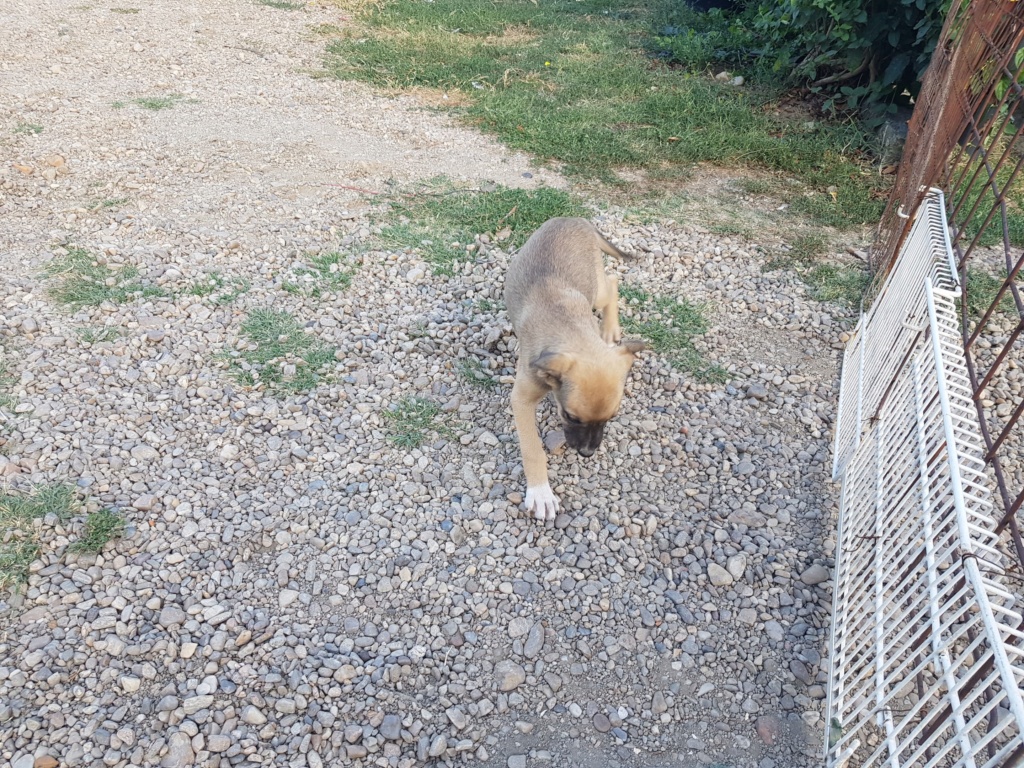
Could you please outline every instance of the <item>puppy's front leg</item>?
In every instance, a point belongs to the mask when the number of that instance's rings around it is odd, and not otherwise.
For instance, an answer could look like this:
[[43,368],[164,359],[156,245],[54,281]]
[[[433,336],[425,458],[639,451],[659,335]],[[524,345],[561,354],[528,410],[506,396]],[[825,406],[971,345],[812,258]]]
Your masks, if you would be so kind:
[[538,520],[554,520],[559,508],[559,503],[548,482],[546,457],[542,441],[537,430],[536,419],[536,407],[547,392],[531,382],[521,374],[516,377],[512,392],[511,399],[514,418],[518,433],[527,484],[526,505]]
[[622,336],[618,313],[618,292],[617,288],[618,280],[616,276],[609,276],[599,269],[599,286],[597,298],[595,302],[595,308],[601,312],[601,332],[603,340],[610,346],[614,346],[621,340]]

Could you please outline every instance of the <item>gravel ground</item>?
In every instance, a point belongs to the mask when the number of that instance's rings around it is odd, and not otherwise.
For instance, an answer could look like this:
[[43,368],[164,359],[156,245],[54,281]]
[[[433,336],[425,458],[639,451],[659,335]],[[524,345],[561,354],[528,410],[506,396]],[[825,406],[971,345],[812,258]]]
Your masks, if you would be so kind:
[[[615,210],[594,215],[603,232],[636,258],[614,266],[624,283],[709,303],[712,326],[700,349],[731,372],[728,383],[701,384],[646,352],[634,368],[623,409],[597,456],[586,460],[556,448],[550,471],[565,512],[548,528],[519,510],[523,480],[508,401],[516,342],[498,302],[508,253],[485,243],[453,277],[433,274],[417,255],[367,249],[373,196],[358,192],[434,176],[511,185],[560,184],[559,178],[407,100],[380,98],[361,86],[311,78],[321,51],[308,26],[345,20],[330,6],[290,12],[234,0],[141,3],[137,13],[52,0],[0,8],[7,48],[0,64],[0,342],[15,381],[8,388],[16,403],[0,448],[0,473],[14,490],[60,481],[76,483],[91,509],[110,506],[126,514],[128,533],[96,557],[67,552],[82,524],[47,518],[37,528],[43,550],[24,593],[0,603],[0,765],[27,766],[403,766],[463,763],[500,766],[810,766],[819,765],[836,492],[828,479],[840,340],[851,319],[813,300],[788,272],[762,272],[762,250],[686,224],[639,225]],[[337,349],[333,374],[310,392],[280,396],[239,386],[230,376],[226,356],[244,346],[240,327],[248,311],[268,307],[292,312],[318,340]],[[84,248],[112,268],[132,266],[160,295],[72,311],[49,299],[39,274],[66,242]],[[386,409],[410,394],[439,403],[445,427],[420,448],[400,449],[387,440]],[[300,290],[311,253],[343,252],[357,270],[348,289]],[[190,290],[215,272],[242,291],[232,301]],[[500,386],[483,389],[456,373],[467,358],[488,367]],[[158,112],[133,101],[171,93],[183,96]]]

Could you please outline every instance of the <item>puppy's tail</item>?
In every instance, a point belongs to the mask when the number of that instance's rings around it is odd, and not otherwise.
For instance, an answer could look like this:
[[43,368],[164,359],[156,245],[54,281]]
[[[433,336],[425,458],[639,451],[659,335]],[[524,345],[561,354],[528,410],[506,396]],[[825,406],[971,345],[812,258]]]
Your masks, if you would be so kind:
[[595,227],[594,232],[597,240],[598,246],[602,252],[611,256],[621,259],[626,259],[630,258],[630,255],[623,252],[607,240]]

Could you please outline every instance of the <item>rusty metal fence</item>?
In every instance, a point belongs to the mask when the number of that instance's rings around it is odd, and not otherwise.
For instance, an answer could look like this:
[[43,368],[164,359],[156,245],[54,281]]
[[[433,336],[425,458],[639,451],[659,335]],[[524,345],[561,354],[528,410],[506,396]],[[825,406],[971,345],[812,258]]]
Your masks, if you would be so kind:
[[953,0],[911,120],[904,156],[872,248],[873,282],[865,297],[865,311],[845,353],[836,437],[834,474],[843,484],[836,566],[826,758],[830,768],[878,765],[922,768],[1024,766],[1024,549],[1020,528],[1024,493],[1024,309],[1020,289],[1024,257],[1024,93],[1024,0]]
[[1020,419],[1024,413],[1024,391],[1017,373],[1024,365],[1021,355],[1024,314],[1019,278],[1024,260],[1024,200],[1010,193],[1024,191],[1024,179],[1018,177],[1024,165],[1024,84],[1024,3],[1013,0],[954,1],[910,121],[908,139],[895,184],[878,229],[872,255],[875,278],[868,299],[877,291],[890,271],[911,226],[910,213],[917,210],[931,186],[945,191],[950,237],[962,285],[961,317],[968,370],[986,447],[986,456],[1003,511],[996,533],[1009,532],[1019,562],[1024,563],[1019,513],[1024,502],[1024,441]]

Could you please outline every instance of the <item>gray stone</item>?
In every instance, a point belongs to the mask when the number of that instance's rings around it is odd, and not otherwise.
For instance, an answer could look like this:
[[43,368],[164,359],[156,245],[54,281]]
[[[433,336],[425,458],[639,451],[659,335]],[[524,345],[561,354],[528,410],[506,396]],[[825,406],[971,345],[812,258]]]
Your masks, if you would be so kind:
[[813,564],[804,571],[800,577],[803,582],[808,585],[816,585],[828,581],[830,578],[829,570],[822,565],[818,564]]
[[510,660],[504,660],[497,663],[494,668],[494,672],[498,683],[498,690],[505,692],[514,690],[524,683],[526,679],[526,674],[524,668],[520,665]]
[[712,584],[719,587],[731,585],[734,580],[732,575],[727,570],[716,563],[710,563],[708,567],[708,577]]
[[524,644],[523,651],[524,656],[529,659],[534,659],[541,652],[544,642],[545,631],[542,623],[538,621],[531,628],[528,636]]

